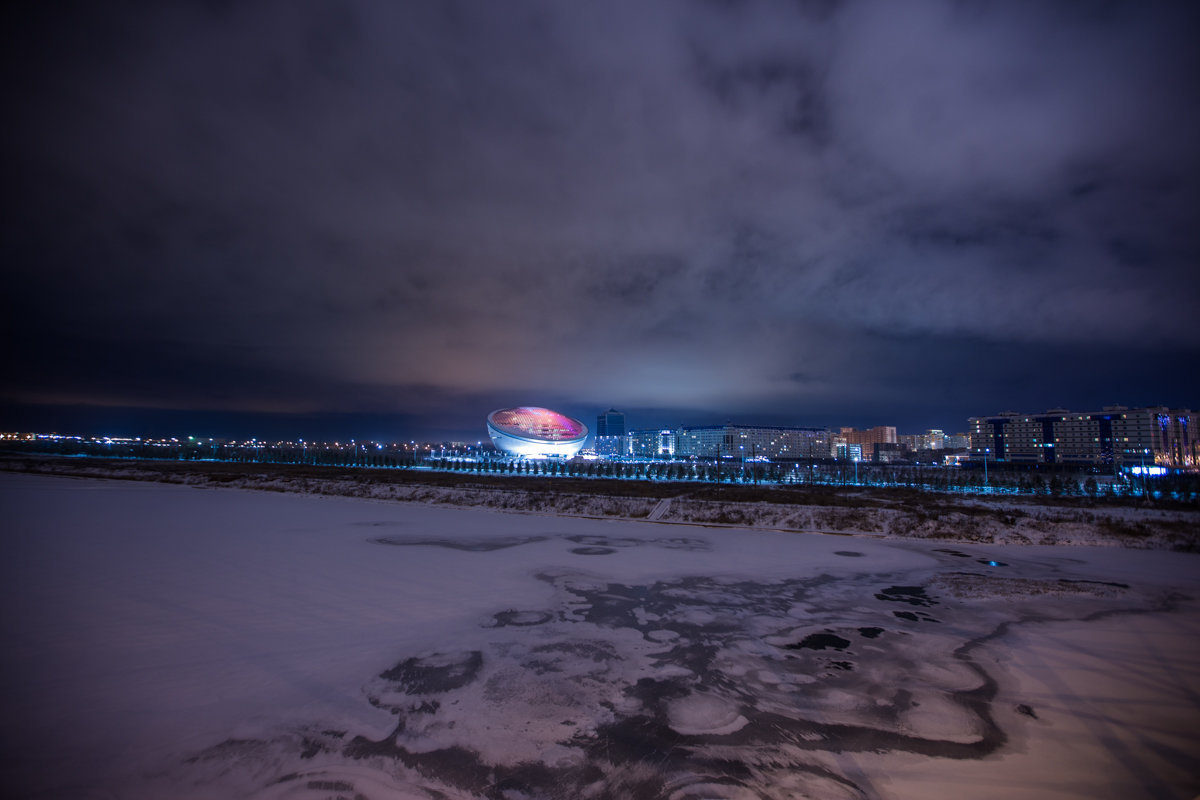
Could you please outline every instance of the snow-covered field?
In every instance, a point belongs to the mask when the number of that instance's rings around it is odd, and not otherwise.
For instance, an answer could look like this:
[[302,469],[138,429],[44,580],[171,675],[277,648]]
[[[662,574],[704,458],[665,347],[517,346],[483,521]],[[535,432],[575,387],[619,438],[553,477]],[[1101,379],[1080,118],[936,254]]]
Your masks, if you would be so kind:
[[[526,514],[660,520],[671,523],[825,533],[853,533],[893,539],[922,539],[981,544],[1085,545],[1200,552],[1200,512],[1188,509],[1097,504],[1063,505],[1030,497],[956,496],[927,492],[918,500],[882,496],[870,490],[841,487],[842,505],[807,505],[793,497],[774,502],[701,499],[693,496],[703,484],[672,484],[675,495],[662,498],[614,494],[612,481],[592,492],[555,486],[555,480],[532,485],[519,480],[481,485],[462,473],[458,485],[447,486],[420,482],[419,473],[385,470],[359,472],[331,469],[304,474],[276,465],[266,466],[159,461],[115,461],[84,459],[30,459],[0,463],[0,468],[28,470],[40,474],[162,482],[212,488],[234,488],[478,508]],[[389,478],[399,475],[407,479],[393,483]],[[210,472],[204,466],[225,467]]]
[[36,798],[672,798],[1190,798],[1200,792],[1200,579],[1200,555],[1108,548],[950,544],[536,515],[348,498],[3,474],[3,793]]

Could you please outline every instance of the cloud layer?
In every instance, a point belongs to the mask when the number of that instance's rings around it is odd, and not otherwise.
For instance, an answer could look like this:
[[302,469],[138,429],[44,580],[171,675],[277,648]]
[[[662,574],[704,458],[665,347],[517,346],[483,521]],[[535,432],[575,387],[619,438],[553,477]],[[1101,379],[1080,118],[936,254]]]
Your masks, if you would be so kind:
[[[1021,382],[1022,358],[1035,358],[1039,375],[1061,375],[1054,357],[1095,362],[1103,351],[1174,361],[1198,355],[1198,150],[1197,17],[1186,4],[724,2],[571,4],[524,2],[499,4],[236,4],[24,12],[4,64],[20,109],[6,136],[6,337],[14,346],[8,401],[293,412],[417,411],[510,397],[641,408],[795,416],[876,396],[878,413],[961,392],[964,413],[992,411],[996,369]],[[1133,385],[1136,371],[1116,368],[1105,398],[1157,391],[1164,402],[1188,402],[1200,382],[1160,370],[1160,386]],[[1079,388],[1049,377],[1044,406]],[[961,371],[921,376],[926,364],[942,361]]]

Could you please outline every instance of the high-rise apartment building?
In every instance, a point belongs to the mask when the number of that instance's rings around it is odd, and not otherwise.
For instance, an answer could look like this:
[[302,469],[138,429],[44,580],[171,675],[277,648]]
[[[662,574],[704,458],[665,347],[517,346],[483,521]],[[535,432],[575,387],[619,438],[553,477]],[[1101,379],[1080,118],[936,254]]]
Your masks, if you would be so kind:
[[865,457],[874,452],[874,444],[898,444],[895,426],[877,426],[866,430],[859,431],[852,427],[841,427],[838,439],[848,444],[856,444],[860,446]]
[[1102,411],[1076,412],[1058,408],[1039,414],[1002,413],[992,417],[973,417],[969,419],[971,459],[1018,463],[1120,464],[1152,463],[1170,467],[1200,467],[1200,443],[1195,435],[1200,416],[1188,409],[1171,409],[1164,407],[1131,408],[1107,405]]
[[624,436],[626,433],[626,425],[625,414],[614,409],[609,409],[608,411],[598,415],[596,429],[595,433],[597,437]]

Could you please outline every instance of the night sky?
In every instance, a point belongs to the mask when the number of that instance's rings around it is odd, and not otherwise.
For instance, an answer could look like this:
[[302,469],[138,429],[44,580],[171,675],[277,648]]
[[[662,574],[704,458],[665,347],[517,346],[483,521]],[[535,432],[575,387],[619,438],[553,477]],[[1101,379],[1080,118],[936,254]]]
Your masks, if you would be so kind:
[[485,413],[508,404],[548,405],[586,420],[613,405],[628,412],[631,427],[726,422],[965,429],[967,415],[1063,406],[1200,405],[1200,15],[1194,2],[478,2],[24,3],[4,11],[4,187],[0,429],[94,433],[482,439]]

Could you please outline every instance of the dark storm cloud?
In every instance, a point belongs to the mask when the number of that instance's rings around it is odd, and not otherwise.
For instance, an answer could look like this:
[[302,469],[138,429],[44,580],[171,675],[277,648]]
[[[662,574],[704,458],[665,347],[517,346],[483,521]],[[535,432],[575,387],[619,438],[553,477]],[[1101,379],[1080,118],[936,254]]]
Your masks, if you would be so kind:
[[[4,72],[17,112],[6,133],[5,330],[11,362],[5,400],[263,411],[416,411],[506,398],[796,418],[856,403],[868,386],[881,417],[930,393],[960,395],[962,412],[989,411],[997,374],[1022,383],[1021,356],[1046,366],[1045,405],[1076,387],[1050,366],[1057,357],[1096,363],[1104,352],[1184,361],[1198,353],[1197,114],[1196,16],[1186,3],[523,3],[85,5],[26,8],[8,27]],[[1161,401],[1188,403],[1198,380],[1161,369]],[[932,360],[954,365],[933,381],[908,381]],[[1128,394],[1131,378],[1113,375],[1113,394]]]

